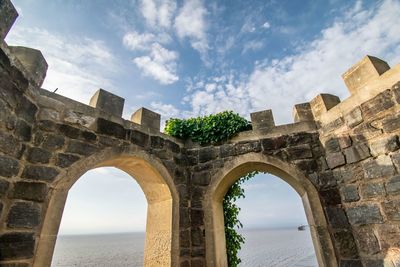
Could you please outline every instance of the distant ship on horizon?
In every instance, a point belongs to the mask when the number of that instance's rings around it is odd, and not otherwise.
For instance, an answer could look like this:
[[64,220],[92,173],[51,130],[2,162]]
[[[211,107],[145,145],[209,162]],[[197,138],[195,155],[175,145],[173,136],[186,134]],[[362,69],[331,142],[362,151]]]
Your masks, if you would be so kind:
[[305,228],[309,226],[307,225],[300,225],[299,227],[298,225],[298,229],[297,227],[298,231],[303,231],[307,229]]

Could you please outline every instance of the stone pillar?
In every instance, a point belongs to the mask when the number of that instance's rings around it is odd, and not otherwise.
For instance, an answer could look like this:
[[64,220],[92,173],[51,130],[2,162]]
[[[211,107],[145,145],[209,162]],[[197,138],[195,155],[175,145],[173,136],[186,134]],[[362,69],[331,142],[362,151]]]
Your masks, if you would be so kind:
[[107,91],[103,89],[99,89],[92,97],[90,100],[90,104],[89,105],[93,107],[98,108],[107,113],[109,113],[116,116],[121,117],[122,115],[124,103],[124,98],[122,98]]
[[34,49],[25,47],[17,46],[10,46],[9,48],[12,53],[20,62],[27,72],[27,74],[32,81],[34,82],[37,87],[41,87],[43,83],[47,73],[48,65],[41,51]]
[[132,114],[131,119],[132,122],[136,123],[149,128],[150,129],[159,132],[160,130],[161,115],[152,111],[142,107]]
[[342,77],[351,94],[353,95],[360,91],[362,88],[364,86],[371,81],[376,79],[385,72],[390,69],[388,63],[378,58],[368,55],[359,62],[353,66],[347,71],[342,75]]
[[295,123],[299,122],[308,121],[313,121],[314,119],[310,103],[307,102],[307,103],[296,104],[293,109],[293,113],[294,121]]
[[271,128],[275,126],[274,118],[273,117],[272,110],[268,109],[270,110],[267,110],[256,112],[250,114],[253,130],[261,130]]
[[340,103],[340,99],[337,96],[329,94],[320,94],[310,101],[310,105],[312,113],[315,119],[318,119],[321,115]]
[[0,40],[4,40],[7,34],[18,16],[18,14],[16,10],[12,4],[11,1],[7,0],[1,0],[0,3],[0,19],[1,17],[0,24]]

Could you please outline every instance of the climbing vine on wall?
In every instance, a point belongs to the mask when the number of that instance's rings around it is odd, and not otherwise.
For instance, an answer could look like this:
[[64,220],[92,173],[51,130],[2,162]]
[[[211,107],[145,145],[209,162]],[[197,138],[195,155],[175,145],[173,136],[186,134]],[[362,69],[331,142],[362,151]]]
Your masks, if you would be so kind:
[[[171,119],[166,122],[165,132],[172,136],[183,139],[190,139],[201,144],[213,144],[230,138],[241,131],[250,130],[251,126],[250,122],[231,111],[225,111],[220,113],[203,117],[192,118],[188,119]],[[241,186],[242,183],[255,176],[258,172],[251,172],[237,180],[229,189],[224,198],[223,203],[223,207],[225,227],[226,247],[229,267],[236,267],[241,261],[237,254],[245,240],[237,231],[242,225],[238,218],[240,209],[236,203],[237,200],[245,197],[244,190]]]

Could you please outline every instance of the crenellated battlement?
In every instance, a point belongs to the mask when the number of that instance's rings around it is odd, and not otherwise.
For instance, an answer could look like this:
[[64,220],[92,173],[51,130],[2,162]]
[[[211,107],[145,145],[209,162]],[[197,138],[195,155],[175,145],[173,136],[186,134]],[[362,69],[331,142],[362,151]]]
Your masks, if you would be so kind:
[[143,189],[148,205],[144,266],[227,267],[222,199],[232,184],[245,174],[254,171],[266,172],[278,176],[294,188],[302,199],[319,265],[324,267],[355,266],[359,267],[396,266],[400,260],[400,139],[400,65],[390,68],[386,62],[368,55],[342,75],[351,94],[346,100],[330,94],[319,94],[308,102],[295,105],[293,111],[294,124],[276,125],[271,109],[250,113],[253,130],[242,132],[226,142],[201,145],[171,137],[160,132],[161,115],[141,107],[128,120],[122,119],[125,99],[103,89],[97,90],[87,105],[41,88],[47,71],[47,63],[40,51],[31,48],[8,46],[4,40],[18,14],[9,0],[0,0],[0,266],[44,267],[50,266],[64,205],[70,188],[86,171],[105,166],[119,168],[133,177]]

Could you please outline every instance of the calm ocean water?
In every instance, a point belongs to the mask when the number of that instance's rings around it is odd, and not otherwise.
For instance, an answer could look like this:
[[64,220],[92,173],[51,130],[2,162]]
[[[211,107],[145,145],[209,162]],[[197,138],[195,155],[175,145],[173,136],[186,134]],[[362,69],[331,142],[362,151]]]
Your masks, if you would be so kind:
[[[90,235],[68,236],[59,236],[57,242],[53,258],[52,267],[92,266],[101,267],[120,267],[129,266],[131,267],[142,266],[144,239],[144,233],[129,233],[126,234]],[[285,230],[243,230],[242,232],[246,239],[246,244],[242,249],[240,255],[242,259],[241,267],[314,267],[318,266],[316,260],[309,231]]]

